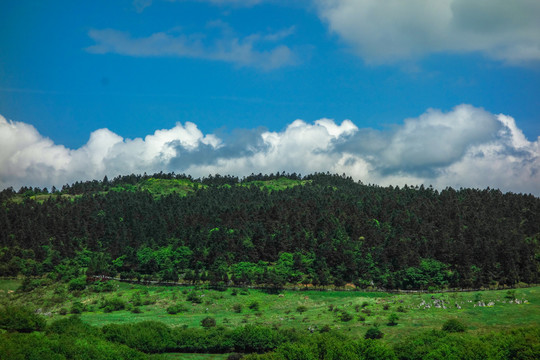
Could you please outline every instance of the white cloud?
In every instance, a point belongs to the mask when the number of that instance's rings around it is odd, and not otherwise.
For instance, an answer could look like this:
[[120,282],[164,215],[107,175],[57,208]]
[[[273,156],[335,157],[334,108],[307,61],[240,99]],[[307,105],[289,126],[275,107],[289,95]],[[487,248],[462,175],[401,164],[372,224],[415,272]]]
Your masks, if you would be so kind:
[[534,0],[406,0],[315,0],[319,15],[328,25],[331,32],[338,34],[346,43],[350,44],[356,53],[370,63],[392,62],[419,57],[433,53],[449,52],[453,53],[480,52],[492,58],[511,63],[520,63],[540,60],[540,1]]
[[244,37],[238,37],[226,23],[218,22],[209,23],[209,27],[221,30],[221,37],[209,40],[209,36],[202,34],[184,34],[176,35],[164,32],[158,32],[146,37],[134,38],[129,33],[111,29],[93,30],[89,31],[89,36],[97,43],[85,49],[90,53],[99,54],[113,53],[122,55],[144,57],[161,57],[165,56],[195,58],[233,63],[240,66],[256,67],[266,70],[297,64],[298,59],[295,53],[285,45],[267,45],[292,34],[295,28],[290,28],[274,33],[264,35],[254,34]]
[[226,141],[212,134],[203,134],[194,123],[177,124],[171,129],[158,130],[143,138],[125,139],[107,129],[98,129],[91,134],[88,142],[79,149],[68,149],[39,134],[33,126],[20,122],[8,121],[0,116],[0,187],[29,185],[44,187],[82,180],[99,179],[106,175],[112,177],[119,174],[165,172],[187,173],[197,177],[218,173],[242,176],[257,173],[284,171],[306,174],[316,172],[346,173],[363,182],[385,185],[424,184],[443,188],[449,186],[458,187],[500,188],[505,191],[524,192],[540,195],[540,138],[529,142],[511,116],[492,114],[482,109],[467,105],[461,105],[448,112],[431,109],[418,117],[409,119],[389,130],[360,129],[350,119],[339,123],[329,119],[321,119],[311,123],[296,119],[282,131],[252,130],[234,131]]

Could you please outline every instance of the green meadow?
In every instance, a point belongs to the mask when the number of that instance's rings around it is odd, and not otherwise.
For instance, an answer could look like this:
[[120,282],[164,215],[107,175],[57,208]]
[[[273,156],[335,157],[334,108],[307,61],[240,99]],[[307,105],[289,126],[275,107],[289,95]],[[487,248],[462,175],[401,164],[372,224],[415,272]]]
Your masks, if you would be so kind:
[[[68,285],[60,283],[46,283],[26,292],[17,289],[21,282],[17,280],[1,280],[0,285],[0,302],[5,305],[19,305],[34,308],[47,315],[47,321],[51,322],[72,313],[79,313],[84,322],[97,327],[112,323],[121,324],[153,320],[162,322],[172,327],[201,327],[201,321],[207,317],[215,318],[216,325],[234,329],[248,324],[281,329],[293,329],[298,332],[317,332],[324,328],[345,333],[354,337],[363,337],[369,327],[378,327],[384,333],[383,342],[394,343],[401,338],[434,329],[440,330],[443,323],[450,319],[460,319],[470,333],[482,334],[518,327],[539,325],[540,321],[540,287],[534,287],[511,290],[490,290],[474,292],[461,292],[398,294],[379,292],[348,291],[284,290],[274,293],[249,288],[229,288],[224,291],[178,286],[150,286],[111,281],[106,291],[98,292],[91,285],[82,290],[69,290]],[[394,324],[389,325],[392,316]],[[175,306],[178,312],[172,313]]]

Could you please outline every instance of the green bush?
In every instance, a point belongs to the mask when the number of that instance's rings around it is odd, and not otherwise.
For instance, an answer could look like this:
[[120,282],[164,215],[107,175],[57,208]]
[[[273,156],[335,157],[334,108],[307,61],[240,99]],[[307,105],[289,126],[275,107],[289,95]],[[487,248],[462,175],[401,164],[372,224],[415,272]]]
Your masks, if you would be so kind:
[[112,282],[108,281],[95,281],[91,287],[92,291],[97,293],[106,292],[112,292],[114,289],[114,285]]
[[125,309],[126,305],[125,301],[118,297],[113,297],[115,298],[109,298],[104,300],[101,305],[100,307],[104,309],[102,310],[107,313],[115,311],[119,311]]
[[260,307],[260,305],[258,301],[254,301],[249,304],[249,309],[256,311],[258,311]]
[[13,306],[6,306],[0,310],[0,328],[8,331],[9,332],[24,332],[26,333],[34,331],[40,331],[44,330],[46,323],[45,319],[41,316],[36,314],[28,308],[17,307]]
[[145,321],[143,322],[128,324],[108,324],[102,327],[102,333],[107,340],[127,345],[132,348],[147,353],[161,353],[176,349],[172,336],[170,328],[161,322],[151,321]]
[[456,319],[449,319],[443,324],[442,329],[443,331],[450,332],[464,332],[466,331],[466,327],[463,323]]
[[339,312],[338,316],[341,321],[346,322],[353,320],[354,316],[347,312],[343,310]]
[[188,309],[186,306],[179,304],[175,304],[177,305],[172,305],[167,308],[167,313],[173,315],[184,312],[188,311]]
[[232,338],[235,350],[239,352],[256,352],[260,353],[270,351],[274,349],[286,340],[283,334],[269,328],[251,325],[248,325],[243,327],[237,328],[233,331]]
[[364,337],[366,338],[364,339],[379,339],[383,337],[384,335],[380,329],[376,327],[372,327],[368,329]]
[[86,279],[84,278],[77,278],[70,280],[68,284],[68,290],[71,291],[81,291],[85,289],[86,287]]
[[198,304],[202,303],[202,299],[197,292],[193,291],[191,291],[187,296],[187,301]]
[[85,306],[80,301],[76,301],[74,302],[73,303],[70,312],[72,314],[81,314],[84,310],[85,312]]
[[394,313],[393,313],[389,316],[387,325],[389,326],[393,326],[397,325],[397,320],[399,320],[399,317]]
[[201,326],[203,326],[205,328],[209,328],[214,327],[216,326],[216,322],[215,318],[210,317],[206,317],[202,320],[201,321]]

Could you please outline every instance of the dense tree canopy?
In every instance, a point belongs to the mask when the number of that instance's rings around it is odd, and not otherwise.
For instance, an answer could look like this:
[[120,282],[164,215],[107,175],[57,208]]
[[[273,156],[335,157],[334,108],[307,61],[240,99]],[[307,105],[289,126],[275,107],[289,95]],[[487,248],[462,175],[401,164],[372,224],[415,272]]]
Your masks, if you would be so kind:
[[447,189],[440,191],[423,187],[382,187],[361,184],[344,175],[316,174],[305,176],[290,174],[253,175],[244,179],[217,175],[202,179],[193,179],[189,176],[159,173],[151,176],[129,175],[101,181],[80,182],[50,191],[23,187],[18,192],[8,189],[0,193],[0,275],[9,276],[20,274],[32,276],[53,272],[68,280],[81,274],[120,275],[129,278],[151,277],[172,281],[248,284],[253,283],[281,286],[287,283],[340,286],[346,283],[389,288],[424,289],[431,287],[477,287],[495,284],[538,283],[540,263],[540,199],[530,195],[507,193],[491,189]]

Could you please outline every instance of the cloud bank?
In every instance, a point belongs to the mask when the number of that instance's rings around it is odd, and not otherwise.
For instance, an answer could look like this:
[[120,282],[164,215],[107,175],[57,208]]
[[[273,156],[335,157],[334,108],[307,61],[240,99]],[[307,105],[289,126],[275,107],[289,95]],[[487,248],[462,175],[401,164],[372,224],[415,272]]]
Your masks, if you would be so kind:
[[58,186],[76,181],[113,177],[120,174],[166,172],[184,173],[199,177],[217,173],[244,176],[253,173],[268,173],[282,171],[306,174],[316,172],[345,173],[362,182],[384,185],[432,185],[438,188],[452,187],[497,188],[508,191],[540,194],[540,138],[530,142],[517,126],[513,118],[502,114],[496,115],[469,105],[460,105],[448,112],[431,109],[418,117],[404,120],[402,124],[386,130],[360,128],[348,119],[338,123],[330,119],[321,119],[311,123],[297,119],[281,131],[275,132],[263,129],[235,130],[226,136],[219,137],[214,134],[203,134],[194,123],[177,124],[171,129],[158,130],[144,138],[126,139],[104,128],[92,132],[87,143],[78,149],[69,149],[43,136],[32,126],[23,122],[9,121],[0,116],[0,188],[27,186]]
[[482,53],[493,59],[515,64],[540,60],[540,2],[536,0],[433,0],[314,0],[320,18],[327,23],[330,31],[338,35],[353,48],[355,52],[369,63],[386,63],[415,58],[434,53],[456,53],[477,52]]

